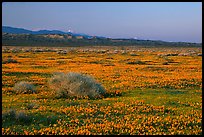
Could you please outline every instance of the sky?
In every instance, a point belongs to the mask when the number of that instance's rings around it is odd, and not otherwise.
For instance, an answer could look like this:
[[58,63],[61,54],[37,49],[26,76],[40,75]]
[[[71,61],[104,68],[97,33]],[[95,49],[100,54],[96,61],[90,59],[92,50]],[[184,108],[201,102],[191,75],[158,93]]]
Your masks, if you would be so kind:
[[141,39],[158,40],[178,42],[191,42],[202,43],[202,2],[2,2],[2,26],[8,26],[33,30],[41,30],[45,29],[50,30],[59,30],[67,32],[71,31],[75,33],[82,33],[94,36],[103,36],[113,38],[134,38]]

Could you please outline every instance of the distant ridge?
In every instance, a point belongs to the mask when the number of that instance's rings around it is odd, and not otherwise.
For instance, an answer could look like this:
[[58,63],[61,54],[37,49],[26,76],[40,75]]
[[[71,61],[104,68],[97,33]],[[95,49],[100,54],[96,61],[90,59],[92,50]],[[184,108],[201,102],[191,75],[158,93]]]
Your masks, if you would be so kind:
[[[35,31],[29,30],[22,28],[18,28],[7,26],[2,26],[2,33],[20,34],[32,34],[36,35],[39,34],[37,35],[50,34],[68,34],[74,36],[83,36],[83,37],[88,39],[91,38],[96,37],[94,38],[110,39],[112,39],[110,38],[109,38],[101,36],[92,36],[82,33],[78,33],[66,32],[58,30],[43,30]],[[153,41],[162,42],[166,42],[168,41],[156,40],[147,40],[139,39],[135,39],[133,40],[141,41]],[[124,40],[132,40],[134,39],[132,38],[111,38],[113,39],[119,40],[117,39]],[[195,43],[193,42],[168,42],[171,43]],[[198,43],[196,44],[200,44],[202,43]]]
[[45,30],[33,31],[21,28],[17,28],[8,26],[2,26],[2,32],[6,33],[17,34],[69,34],[75,36],[79,36],[90,37],[92,37],[86,34],[78,33],[65,32],[57,30]]
[[202,43],[179,42],[169,42],[158,40],[152,40],[132,39],[128,39],[122,38],[114,39],[103,37],[95,36],[91,36],[81,33],[79,33],[65,32],[57,30],[44,30],[34,31],[28,30],[21,28],[17,28],[6,26],[2,26],[2,45],[7,46],[127,46],[158,47],[202,47]]
[[6,26],[2,26],[2,32],[6,33],[19,34],[24,34],[22,33],[27,34],[31,34],[34,32],[32,31],[21,28],[17,28]]

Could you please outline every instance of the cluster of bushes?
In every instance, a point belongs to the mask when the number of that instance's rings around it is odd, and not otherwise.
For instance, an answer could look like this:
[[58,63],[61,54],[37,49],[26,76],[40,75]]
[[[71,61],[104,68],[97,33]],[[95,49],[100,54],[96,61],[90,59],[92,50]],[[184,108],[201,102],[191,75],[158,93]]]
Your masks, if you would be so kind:
[[[70,72],[70,73],[67,74],[63,73],[55,73],[52,78],[48,81],[49,86],[56,98],[65,98],[76,97],[83,98],[85,97],[94,99],[95,98],[101,98],[105,96],[105,90],[103,86],[99,83],[98,83],[91,77],[83,74]],[[24,81],[22,81],[17,83],[16,83],[13,88],[14,93],[17,94],[30,94],[37,93],[35,86]]]
[[[49,86],[52,90],[56,98],[70,98],[74,97],[81,98],[87,97],[91,99],[102,98],[100,97],[105,97],[109,94],[105,94],[105,89],[91,77],[83,74],[70,72],[72,73],[67,74],[63,73],[58,73],[54,74],[52,78],[48,81]],[[25,111],[17,111],[13,109],[11,109],[7,111],[2,113],[2,123],[5,124],[18,124],[25,125],[29,124],[33,122],[33,119],[38,119],[38,115],[36,118],[31,115],[26,114]],[[17,83],[16,83],[13,88],[13,92],[16,94],[32,94],[37,93],[36,88],[36,87],[28,82],[22,81]],[[41,121],[37,121],[40,123],[48,124],[57,122],[55,117],[48,117]],[[37,104],[33,103],[29,103],[26,107],[27,110],[34,109],[39,107]]]

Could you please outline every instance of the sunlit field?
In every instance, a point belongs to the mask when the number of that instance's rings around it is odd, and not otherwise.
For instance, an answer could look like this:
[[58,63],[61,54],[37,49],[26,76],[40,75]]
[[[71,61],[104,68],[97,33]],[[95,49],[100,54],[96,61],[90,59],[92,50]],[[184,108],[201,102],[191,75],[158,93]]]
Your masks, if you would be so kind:
[[[41,47],[2,47],[2,135],[17,135],[40,135],[44,134],[49,135],[202,135],[202,48],[150,48],[128,47],[71,47],[67,48]],[[49,80],[55,72],[61,72],[65,73],[74,72],[90,75],[105,88],[107,95],[101,98],[96,99],[84,98],[56,98],[48,84]],[[13,90],[14,85],[21,81],[25,81],[33,84],[36,88],[36,94],[16,94]]]

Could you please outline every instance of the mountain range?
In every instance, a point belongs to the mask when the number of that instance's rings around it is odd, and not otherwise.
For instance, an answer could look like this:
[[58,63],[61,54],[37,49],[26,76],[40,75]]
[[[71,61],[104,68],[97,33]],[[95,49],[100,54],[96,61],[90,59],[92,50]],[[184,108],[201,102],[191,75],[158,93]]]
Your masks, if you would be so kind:
[[96,36],[92,36],[80,33],[65,32],[57,30],[44,30],[34,31],[28,30],[21,28],[17,28],[6,26],[2,26],[2,45],[9,46],[139,46],[168,47],[202,47],[202,43],[179,42],[167,42],[159,40],[151,40],[127,39],[123,38],[117,39],[113,39],[104,37]]
[[86,38],[92,37],[92,36],[85,34],[79,33],[65,32],[57,30],[45,30],[33,31],[21,28],[16,28],[8,26],[2,26],[2,32],[6,33],[17,34],[38,34],[38,35],[42,34],[40,35],[45,34],[69,34],[73,36],[82,36]]

